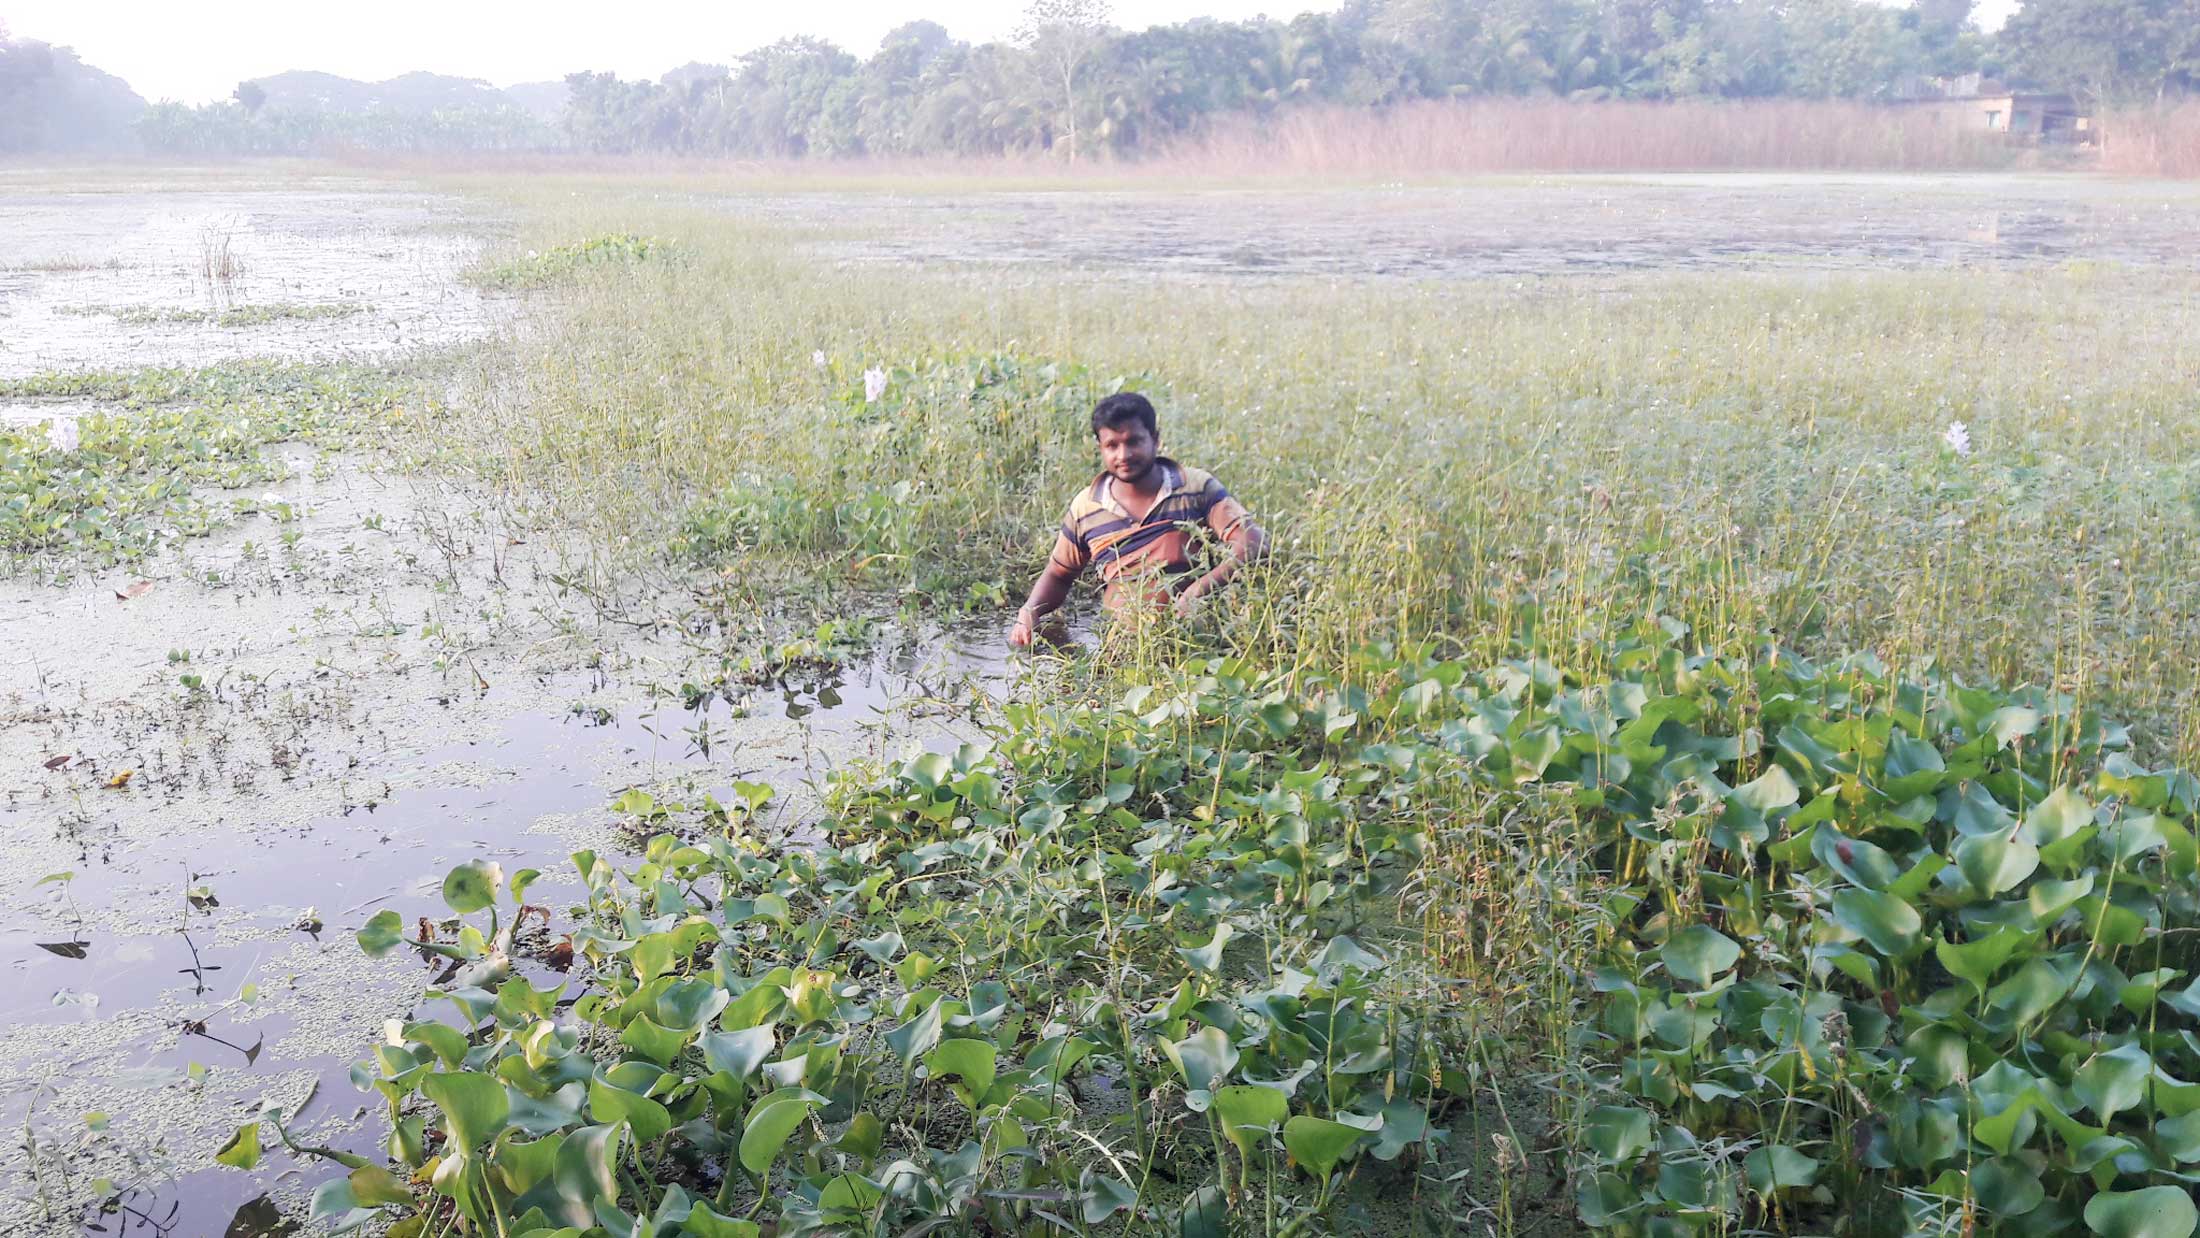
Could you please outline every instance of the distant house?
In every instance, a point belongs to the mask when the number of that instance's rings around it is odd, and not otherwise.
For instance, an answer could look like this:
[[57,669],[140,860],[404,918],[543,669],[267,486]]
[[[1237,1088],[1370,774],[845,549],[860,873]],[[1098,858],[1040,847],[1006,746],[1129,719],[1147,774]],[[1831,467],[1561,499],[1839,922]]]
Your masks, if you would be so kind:
[[2019,91],[1976,74],[1950,78],[1915,79],[1902,85],[1891,102],[1898,106],[1926,109],[1951,125],[1973,132],[2005,134],[2013,141],[2031,143],[2089,143],[2093,137],[2091,118],[2082,114],[2070,95]]

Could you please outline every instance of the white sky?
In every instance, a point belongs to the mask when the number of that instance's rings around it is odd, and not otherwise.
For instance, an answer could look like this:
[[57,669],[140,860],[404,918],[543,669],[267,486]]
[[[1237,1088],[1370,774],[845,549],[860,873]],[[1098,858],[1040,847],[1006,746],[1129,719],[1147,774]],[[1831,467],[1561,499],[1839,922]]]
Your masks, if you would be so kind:
[[[90,64],[121,76],[148,100],[172,99],[194,103],[227,97],[238,81],[293,69],[314,69],[365,80],[382,80],[414,69],[489,80],[498,86],[558,78],[571,71],[609,69],[628,77],[653,77],[690,60],[724,62],[750,49],[793,34],[819,35],[862,57],[871,54],[886,31],[920,16],[942,23],[955,37],[978,42],[1007,36],[1024,8],[1024,0],[814,0],[809,5],[752,0],[543,0],[529,4],[475,0],[386,0],[372,5],[274,0],[0,0],[0,18],[15,35],[72,47]],[[1235,19],[1335,7],[1335,0],[1114,0],[1115,24],[1132,29],[1201,16]],[[1981,0],[1978,17],[1989,29],[1998,26],[2018,0]]]
[[[686,61],[725,62],[746,51],[796,33],[824,37],[859,56],[869,56],[887,31],[918,17],[940,22],[955,37],[978,43],[1007,36],[1020,18],[1026,0],[814,0],[810,3],[760,3],[756,0],[544,0],[529,4],[452,0],[387,0],[370,4],[258,0],[0,0],[0,18],[17,36],[73,47],[87,63],[125,78],[143,97],[196,103],[226,97],[240,80],[295,69],[314,69],[365,80],[383,80],[414,69],[489,80],[497,86],[559,78],[578,70],[613,70],[626,77],[654,77]],[[1206,16],[1240,20],[1270,11],[1284,17],[1325,5],[1325,0],[1113,0],[1114,23],[1130,29]]]

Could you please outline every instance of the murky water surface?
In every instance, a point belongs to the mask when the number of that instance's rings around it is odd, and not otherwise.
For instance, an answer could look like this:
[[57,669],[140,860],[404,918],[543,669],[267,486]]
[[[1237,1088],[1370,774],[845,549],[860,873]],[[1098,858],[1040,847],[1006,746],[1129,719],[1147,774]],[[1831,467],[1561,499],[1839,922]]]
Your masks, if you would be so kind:
[[1176,192],[1087,190],[946,195],[858,193],[702,196],[698,200],[727,211],[818,225],[837,234],[824,251],[847,260],[1054,266],[1100,274],[1142,271],[1191,275],[1449,279],[1717,269],[1854,269],[2018,266],[2086,259],[2200,271],[2200,186],[2075,176],[1670,175],[1506,178],[1442,187]]
[[[663,701],[620,716],[587,709],[525,710],[509,715],[487,739],[436,746],[381,771],[406,789],[301,822],[276,817],[251,825],[242,840],[223,830],[201,838],[183,821],[173,833],[118,848],[86,841],[49,859],[73,872],[66,904],[10,909],[0,920],[0,955],[8,969],[0,1010],[9,1037],[34,1039],[70,1024],[151,1014],[146,1034],[58,1066],[102,1074],[111,1085],[157,1099],[187,1087],[197,1065],[231,1078],[286,1080],[295,1120],[340,1150],[372,1155],[379,1145],[378,1121],[348,1119],[364,1101],[347,1076],[374,1025],[370,1011],[341,1011],[351,1024],[332,1040],[280,1003],[238,1000],[244,985],[280,987],[286,960],[353,959],[352,929],[377,910],[395,908],[408,924],[444,917],[439,877],[452,863],[478,857],[545,871],[529,898],[559,910],[585,902],[558,826],[597,846],[611,798],[633,778],[656,782],[685,773],[696,790],[733,803],[736,777],[813,781],[868,728],[890,725],[897,735],[930,734],[932,746],[952,746],[957,730],[909,715],[908,704],[1003,684],[1009,666],[987,633],[942,633],[854,663],[768,681],[733,705],[720,695],[696,710]],[[121,1216],[82,1215],[83,1232],[165,1234],[275,1234],[294,1223],[268,1198],[269,1177],[283,1168],[280,1155],[260,1174],[201,1168],[146,1185]],[[120,931],[74,918],[70,910],[142,903],[164,907],[168,932]],[[600,679],[576,675],[550,692],[580,699],[604,687]],[[762,725],[792,726],[799,742],[749,746]],[[0,1118],[19,1125],[29,1101],[9,1095]],[[411,963],[419,986],[434,979],[440,960]],[[558,977],[525,961],[520,972],[544,988]],[[467,707],[493,712],[501,705],[493,688]],[[792,824],[770,811],[757,828],[768,831]]]
[[[39,193],[0,187],[0,378],[49,371],[208,364],[244,357],[299,359],[368,356],[452,343],[483,333],[494,321],[493,303],[455,278],[479,251],[480,239],[454,200],[410,193],[312,191]],[[23,419],[22,410],[0,409],[0,417]]]

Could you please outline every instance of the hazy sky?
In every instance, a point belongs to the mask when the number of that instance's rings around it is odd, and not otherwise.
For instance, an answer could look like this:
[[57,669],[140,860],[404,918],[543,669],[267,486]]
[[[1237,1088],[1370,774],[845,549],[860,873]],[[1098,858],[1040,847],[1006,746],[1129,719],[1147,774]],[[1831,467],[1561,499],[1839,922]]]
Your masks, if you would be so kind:
[[[15,35],[73,47],[86,62],[125,78],[144,97],[197,103],[227,96],[238,81],[291,69],[313,69],[374,81],[417,69],[488,80],[497,85],[557,78],[587,68],[650,78],[691,60],[725,62],[743,52],[795,33],[821,36],[860,56],[869,56],[887,30],[920,16],[941,23],[956,37],[976,42],[1005,37],[1019,20],[1025,0],[814,0],[810,3],[760,3],[756,0],[674,3],[663,0],[544,0],[526,5],[465,0],[386,0],[372,4],[300,3],[296,0],[0,0],[0,17]],[[1203,15],[1240,20],[1270,10],[1284,17],[1326,5],[1313,0],[1114,0],[1115,24],[1131,29]]]
[[[862,57],[870,54],[886,31],[917,16],[939,21],[956,37],[978,42],[1005,36],[1015,25],[1024,0],[815,0],[808,4],[744,0],[674,3],[663,0],[544,0],[526,5],[465,0],[385,0],[373,5],[304,4],[297,0],[0,0],[0,17],[16,35],[74,47],[86,62],[125,78],[144,97],[197,103],[227,96],[238,81],[292,69],[314,69],[374,81],[416,69],[486,79],[497,85],[557,78],[582,69],[611,69],[625,76],[654,77],[688,60],[721,61],[790,34],[823,36]],[[1231,19],[1336,7],[1332,0],[1114,0],[1115,23],[1130,29],[1206,15]],[[1998,24],[2017,0],[1982,0],[1978,16],[1989,28]]]

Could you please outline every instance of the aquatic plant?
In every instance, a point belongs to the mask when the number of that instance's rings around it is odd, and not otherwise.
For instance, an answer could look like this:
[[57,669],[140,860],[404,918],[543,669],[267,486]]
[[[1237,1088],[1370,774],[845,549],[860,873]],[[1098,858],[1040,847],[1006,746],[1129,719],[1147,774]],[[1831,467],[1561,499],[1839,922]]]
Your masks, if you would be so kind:
[[2131,763],[2124,733],[2050,693],[1989,693],[1942,677],[1905,682],[1865,659],[1821,666],[1780,650],[1749,660],[1692,653],[1683,624],[1641,623],[1606,652],[1617,677],[1591,681],[1529,656],[1478,669],[1424,647],[1359,653],[1334,676],[1208,657],[1108,703],[1011,704],[987,745],[933,753],[835,779],[818,846],[784,849],[733,816],[667,817],[630,869],[590,851],[572,857],[588,896],[562,981],[518,934],[533,873],[462,864],[443,883],[456,928],[408,939],[396,911],[379,912],[358,934],[370,953],[415,947],[443,960],[444,1020],[398,1023],[354,1078],[386,1100],[393,1170],[370,1199],[352,1176],[325,1187],[316,1211],[342,1224],[394,1205],[413,1228],[738,1234],[765,1217],[784,1235],[969,1225],[1001,1232],[1319,1233],[1344,1199],[1408,1198],[1397,1227],[1447,1233],[1491,1207],[1457,1195],[1453,1140],[1501,1133],[1513,1159],[1540,1137],[1513,1076],[1532,1068],[1558,1085],[1548,1099],[1588,1225],[1651,1233],[1799,1225],[1929,1227],[1942,1212],[2121,1236],[2158,1232],[2185,1155],[2196,1003],[2172,936],[2196,926],[2191,825],[2200,779]]
[[412,389],[398,374],[367,368],[244,365],[203,370],[49,376],[0,385],[0,394],[93,396],[117,406],[70,419],[63,451],[56,431],[0,425],[0,566],[66,572],[76,565],[136,561],[178,538],[205,535],[231,513],[206,493],[266,484],[283,478],[285,469],[260,449],[288,439],[340,445],[395,424]]
[[567,279],[591,269],[663,260],[673,253],[673,246],[656,238],[625,233],[603,235],[540,250],[529,250],[523,255],[474,272],[477,282],[501,288],[527,288]]

